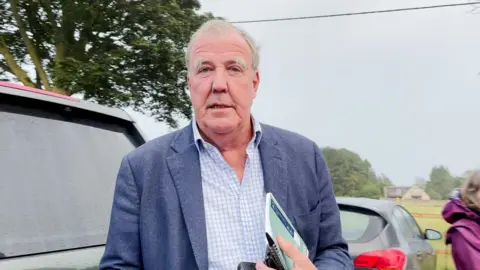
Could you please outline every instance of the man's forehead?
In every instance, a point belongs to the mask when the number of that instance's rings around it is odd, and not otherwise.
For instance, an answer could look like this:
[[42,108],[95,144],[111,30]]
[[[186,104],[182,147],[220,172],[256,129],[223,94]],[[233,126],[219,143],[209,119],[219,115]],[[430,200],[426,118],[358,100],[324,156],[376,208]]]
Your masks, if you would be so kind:
[[192,47],[192,55],[207,54],[217,55],[224,54],[238,54],[243,56],[247,58],[251,53],[250,47],[249,47],[247,42],[238,34],[220,34],[216,35],[210,34],[205,34],[197,38]]

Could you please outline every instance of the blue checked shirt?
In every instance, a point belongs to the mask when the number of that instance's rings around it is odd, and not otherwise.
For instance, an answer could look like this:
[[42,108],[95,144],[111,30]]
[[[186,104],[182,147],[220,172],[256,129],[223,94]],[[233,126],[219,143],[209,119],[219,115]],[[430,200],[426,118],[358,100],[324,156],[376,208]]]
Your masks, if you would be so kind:
[[199,152],[206,223],[209,270],[219,269],[224,270],[236,269],[240,261],[255,262],[264,258],[266,246],[264,222],[265,202],[263,171],[258,147],[262,134],[260,124],[254,120],[254,135],[247,148],[247,157],[243,179],[239,181],[234,169],[226,162],[217,148],[202,139],[195,121],[192,121],[195,142]]

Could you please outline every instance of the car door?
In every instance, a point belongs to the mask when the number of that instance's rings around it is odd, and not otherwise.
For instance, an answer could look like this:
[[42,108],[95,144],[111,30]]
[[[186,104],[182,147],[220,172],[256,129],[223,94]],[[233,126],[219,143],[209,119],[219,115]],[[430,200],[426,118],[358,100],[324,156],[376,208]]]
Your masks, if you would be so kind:
[[423,236],[419,235],[419,231],[414,229],[409,222],[405,213],[405,210],[400,206],[396,206],[393,211],[393,217],[399,228],[401,234],[405,240],[408,244],[411,250],[415,255],[417,261],[417,265],[419,266],[421,270],[432,270],[428,266],[426,259],[427,253],[425,252],[425,248],[423,244]]
[[423,255],[422,264],[427,269],[436,269],[436,255],[435,251],[426,239],[425,235],[419,226],[415,219],[407,210],[402,207],[399,207],[400,210],[404,215],[406,219],[416,238],[421,240],[422,244],[422,251]]
[[393,215],[399,227],[404,238],[407,242],[412,252],[414,252],[421,270],[428,270],[436,268],[431,268],[429,258],[430,255],[424,244],[425,241],[420,229],[414,220],[409,220],[409,217],[412,218],[410,214],[401,206],[396,206],[393,211]]

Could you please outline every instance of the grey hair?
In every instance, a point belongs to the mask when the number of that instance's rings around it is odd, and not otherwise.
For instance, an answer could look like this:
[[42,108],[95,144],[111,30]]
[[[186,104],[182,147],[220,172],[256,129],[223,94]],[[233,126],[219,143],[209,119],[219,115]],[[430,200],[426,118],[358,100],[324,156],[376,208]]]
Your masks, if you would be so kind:
[[218,19],[212,19],[202,24],[192,36],[187,47],[185,55],[185,62],[188,70],[189,68],[189,60],[192,48],[194,44],[200,36],[207,33],[212,34],[220,35],[233,30],[240,34],[247,43],[251,51],[252,55],[252,67],[254,71],[258,71],[260,59],[259,54],[259,48],[254,39],[245,31],[224,20]]
[[471,172],[465,181],[463,186],[461,189],[461,198],[464,204],[471,209],[478,210],[480,210],[480,198],[478,198],[477,193],[479,189],[480,191],[480,169],[479,171],[478,169]]

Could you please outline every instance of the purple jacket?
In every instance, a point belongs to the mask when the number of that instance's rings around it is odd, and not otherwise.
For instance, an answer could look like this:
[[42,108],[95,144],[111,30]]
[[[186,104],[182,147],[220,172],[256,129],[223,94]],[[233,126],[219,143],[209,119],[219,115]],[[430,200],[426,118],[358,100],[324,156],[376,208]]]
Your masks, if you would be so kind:
[[452,254],[457,270],[480,269],[480,213],[467,208],[458,197],[458,195],[450,198],[442,212],[443,217],[448,223],[452,224],[446,234],[446,244],[452,244]]

